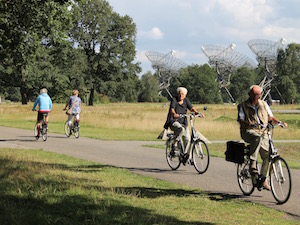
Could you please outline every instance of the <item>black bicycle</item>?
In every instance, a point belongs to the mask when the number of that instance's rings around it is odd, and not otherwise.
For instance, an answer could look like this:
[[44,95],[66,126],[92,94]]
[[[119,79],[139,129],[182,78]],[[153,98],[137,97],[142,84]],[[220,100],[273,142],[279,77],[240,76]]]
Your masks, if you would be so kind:
[[[275,199],[279,204],[283,204],[288,201],[291,193],[292,185],[291,173],[287,163],[278,153],[277,149],[275,147],[272,139],[273,133],[273,129],[275,126],[270,123],[267,126],[268,135],[269,139],[269,159],[268,172],[266,176],[266,180],[270,183],[272,193]],[[250,174],[250,163],[249,144],[244,149],[245,152],[244,157],[244,161],[237,166],[237,177],[239,186],[244,195],[251,195],[256,187],[260,191],[263,186],[263,182],[261,174],[254,176]],[[279,123],[275,127],[280,126],[284,127],[283,123]]]
[[36,122],[34,130],[34,135],[36,139],[37,141],[41,135],[44,142],[45,141],[47,140],[48,132],[48,127],[46,123],[45,124],[46,118],[48,115],[48,113],[42,113],[43,117],[42,121],[39,128],[39,132],[38,133],[37,123],[38,122]]
[[193,114],[184,114],[179,116],[184,117],[189,117],[190,119],[191,134],[190,141],[185,147],[182,138],[180,140],[177,145],[174,152],[172,148],[175,138],[175,133],[168,133],[166,143],[166,158],[168,164],[172,170],[177,170],[181,164],[185,165],[187,163],[193,166],[200,175],[206,172],[208,168],[210,160],[209,151],[207,145],[203,139],[201,139],[202,135],[194,129],[194,121],[195,117],[201,117],[201,113],[196,115],[192,113]]
[[67,137],[70,137],[72,134],[73,133],[75,137],[75,138],[79,138],[80,134],[80,126],[78,122],[76,122],[76,117],[77,113],[73,113],[72,116],[72,123],[71,128],[69,125],[67,120],[65,123],[65,133]]

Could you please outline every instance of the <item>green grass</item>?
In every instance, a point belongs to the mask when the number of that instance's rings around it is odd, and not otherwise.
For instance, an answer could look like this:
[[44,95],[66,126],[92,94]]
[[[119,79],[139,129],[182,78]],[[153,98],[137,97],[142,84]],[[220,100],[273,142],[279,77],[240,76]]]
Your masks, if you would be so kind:
[[235,196],[212,193],[208,194],[198,189],[188,187],[131,173],[127,170],[69,157],[64,155],[47,152],[40,150],[8,149],[0,149],[0,225],[7,225],[64,224],[80,225],[85,224],[186,224],[298,224],[299,221],[292,220],[284,213],[252,203],[243,201]]

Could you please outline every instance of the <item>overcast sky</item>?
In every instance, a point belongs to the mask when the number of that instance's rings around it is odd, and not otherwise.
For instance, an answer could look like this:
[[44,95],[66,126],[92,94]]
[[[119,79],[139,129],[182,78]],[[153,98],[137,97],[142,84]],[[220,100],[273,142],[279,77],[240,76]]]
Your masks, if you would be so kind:
[[247,44],[249,40],[256,39],[262,39],[274,41],[279,41],[283,36],[287,41],[287,43],[295,42],[300,43],[300,0],[192,0],[108,0],[114,11],[122,15],[129,15],[137,25],[137,42],[136,44],[137,56],[136,60],[140,62],[143,70],[141,74],[143,74],[149,70],[153,72],[150,61],[145,56],[145,51],[155,51],[166,54],[173,50],[176,52],[175,57],[185,62],[190,65],[195,64],[201,65],[207,63],[208,59],[201,50],[201,45],[213,45],[226,47],[233,43],[237,45],[235,50],[255,61],[255,55],[250,49]]

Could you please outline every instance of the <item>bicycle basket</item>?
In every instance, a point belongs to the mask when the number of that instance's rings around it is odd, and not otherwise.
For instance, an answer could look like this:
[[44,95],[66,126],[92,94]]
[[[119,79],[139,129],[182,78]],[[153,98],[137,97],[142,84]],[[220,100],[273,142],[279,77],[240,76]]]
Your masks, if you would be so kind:
[[225,160],[231,162],[241,164],[244,162],[244,154],[245,145],[243,142],[235,141],[229,141],[225,144],[227,144],[227,148],[225,154]]

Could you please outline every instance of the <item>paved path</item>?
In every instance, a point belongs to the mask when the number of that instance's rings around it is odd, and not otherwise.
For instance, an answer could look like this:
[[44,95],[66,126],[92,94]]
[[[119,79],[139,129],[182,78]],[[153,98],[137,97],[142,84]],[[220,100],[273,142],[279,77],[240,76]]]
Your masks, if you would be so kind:
[[219,194],[225,198],[241,198],[283,211],[300,221],[300,170],[292,170],[292,193],[288,202],[283,205],[277,205],[271,193],[264,190],[260,192],[256,190],[251,196],[247,197],[242,195],[237,183],[236,174],[236,168],[235,164],[227,162],[222,158],[212,158],[208,171],[205,174],[199,175],[192,166],[182,166],[176,171],[171,171],[166,162],[165,157],[164,150],[145,147],[142,146],[154,142],[128,141],[104,141],[80,137],[78,140],[73,137],[67,138],[63,135],[50,133],[47,142],[41,140],[35,141],[31,131],[19,129],[3,127],[0,126],[0,148],[4,147],[25,148],[43,149],[48,151],[60,153],[79,158],[95,161],[100,163],[128,169],[132,172],[191,186],[207,191],[213,200],[215,194]]

